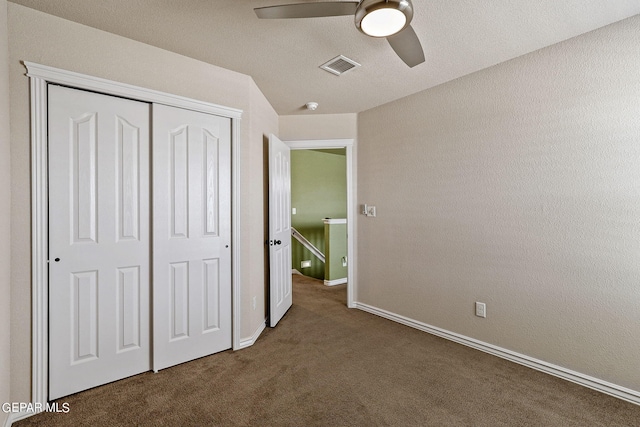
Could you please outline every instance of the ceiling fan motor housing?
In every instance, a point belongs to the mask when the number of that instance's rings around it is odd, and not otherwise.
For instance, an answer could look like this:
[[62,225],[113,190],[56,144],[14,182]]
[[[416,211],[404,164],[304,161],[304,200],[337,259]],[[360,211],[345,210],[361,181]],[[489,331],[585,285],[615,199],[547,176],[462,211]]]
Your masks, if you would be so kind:
[[406,17],[406,21],[403,27],[399,30],[396,33],[401,31],[409,25],[413,17],[413,7],[410,0],[362,0],[358,5],[355,14],[355,25],[360,31],[369,36],[376,37],[387,37],[385,36],[377,36],[369,34],[362,29],[362,20],[369,14],[380,9],[394,9],[403,13]]

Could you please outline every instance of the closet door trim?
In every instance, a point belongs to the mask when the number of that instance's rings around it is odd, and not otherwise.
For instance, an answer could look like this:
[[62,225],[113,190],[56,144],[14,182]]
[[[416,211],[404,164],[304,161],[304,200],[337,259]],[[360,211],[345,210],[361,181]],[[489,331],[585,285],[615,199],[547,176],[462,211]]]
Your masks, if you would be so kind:
[[44,403],[48,401],[48,267],[49,260],[48,247],[48,172],[47,153],[48,149],[47,134],[47,85],[51,83],[128,98],[135,100],[161,104],[217,115],[231,119],[231,153],[232,289],[232,341],[234,351],[246,346],[240,340],[241,251],[240,242],[240,123],[242,110],[231,108],[171,94],[24,61],[30,81],[31,135],[31,163],[32,265],[32,403]]

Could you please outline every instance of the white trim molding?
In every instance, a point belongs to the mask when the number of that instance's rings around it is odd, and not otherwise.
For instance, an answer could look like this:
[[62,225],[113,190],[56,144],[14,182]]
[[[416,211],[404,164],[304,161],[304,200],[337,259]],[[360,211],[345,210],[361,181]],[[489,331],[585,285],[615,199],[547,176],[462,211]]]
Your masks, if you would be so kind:
[[66,85],[76,88],[100,92],[112,95],[120,96],[136,100],[173,106],[235,119],[240,119],[242,115],[242,110],[219,105],[145,88],[69,71],[30,62],[24,61],[27,71],[27,76],[44,80],[48,83]]
[[48,399],[48,247],[48,168],[47,153],[48,149],[47,138],[47,83],[43,78],[30,78],[31,116],[31,179],[32,239],[32,395],[32,403],[45,403]]
[[418,321],[372,306],[363,303],[355,302],[356,308],[393,321],[446,339],[522,365],[598,391],[635,404],[640,405],[640,392],[633,390],[596,378],[510,350],[462,335]]
[[[89,90],[146,102],[167,105],[230,118],[232,129],[231,147],[232,179],[231,188],[232,196],[232,333],[234,350],[244,347],[240,339],[241,297],[240,197],[240,130],[241,110],[221,106],[214,104],[68,71],[24,61],[30,82],[31,118],[31,184],[32,244],[32,402],[45,404],[48,400],[48,241],[48,175],[47,152],[48,148],[47,135],[47,84],[59,84],[80,89]],[[15,421],[22,418],[9,417]],[[30,413],[23,416],[34,415]]]
[[5,421],[4,426],[5,427],[11,427],[13,423],[14,423],[32,416],[36,414],[35,412],[12,412],[14,413],[9,413],[8,416]]
[[[357,188],[356,183],[356,158],[355,153],[356,145],[354,139],[329,139],[325,140],[301,140],[283,141],[293,150],[316,149],[335,149],[344,148],[346,152],[347,198],[347,234],[348,238],[347,243],[347,260],[356,260],[355,251],[355,243],[357,239],[356,231],[355,202],[357,200],[356,193]],[[355,308],[355,302],[357,295],[357,273],[355,267],[356,262],[350,261],[347,267],[347,306],[350,308]]]
[[347,278],[345,277],[346,278],[342,278],[331,280],[324,280],[324,285],[327,286],[334,286],[343,284],[347,283]]
[[252,346],[257,340],[261,334],[265,329],[267,324],[268,319],[265,319],[254,332],[250,338],[244,339],[239,342],[239,348],[237,349],[241,349]]
[[337,149],[344,148],[353,147],[354,143],[354,139],[330,139],[326,140],[302,140],[282,141],[293,150],[308,149]]
[[231,170],[231,190],[232,216],[231,220],[232,234],[232,327],[232,346],[233,350],[238,350],[245,347],[241,347],[241,294],[240,290],[241,278],[241,233],[240,214],[241,206],[240,201],[241,181],[240,127],[240,118],[232,118],[231,151],[232,161]]
[[328,218],[324,218],[323,220],[324,224],[332,225],[335,224],[347,224],[347,219],[338,219]]

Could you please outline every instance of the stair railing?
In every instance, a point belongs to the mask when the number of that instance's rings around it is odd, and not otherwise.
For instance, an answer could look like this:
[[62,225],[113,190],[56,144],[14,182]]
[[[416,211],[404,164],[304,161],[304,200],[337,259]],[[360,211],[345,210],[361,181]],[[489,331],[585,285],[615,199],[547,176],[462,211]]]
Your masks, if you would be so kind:
[[291,227],[292,236],[306,248],[315,256],[325,264],[325,255],[308,240],[293,227]]

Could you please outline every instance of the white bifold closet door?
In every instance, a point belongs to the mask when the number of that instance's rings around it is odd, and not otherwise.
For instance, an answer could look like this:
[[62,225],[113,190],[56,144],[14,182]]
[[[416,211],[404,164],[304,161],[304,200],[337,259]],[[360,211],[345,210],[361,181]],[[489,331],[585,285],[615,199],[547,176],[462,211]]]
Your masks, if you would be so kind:
[[231,348],[231,238],[230,157],[231,119],[155,104],[153,108],[153,312],[153,367],[155,371],[180,363]]
[[150,104],[51,85],[48,92],[49,171],[49,398],[53,399],[142,372],[150,370],[150,315],[149,146]]

